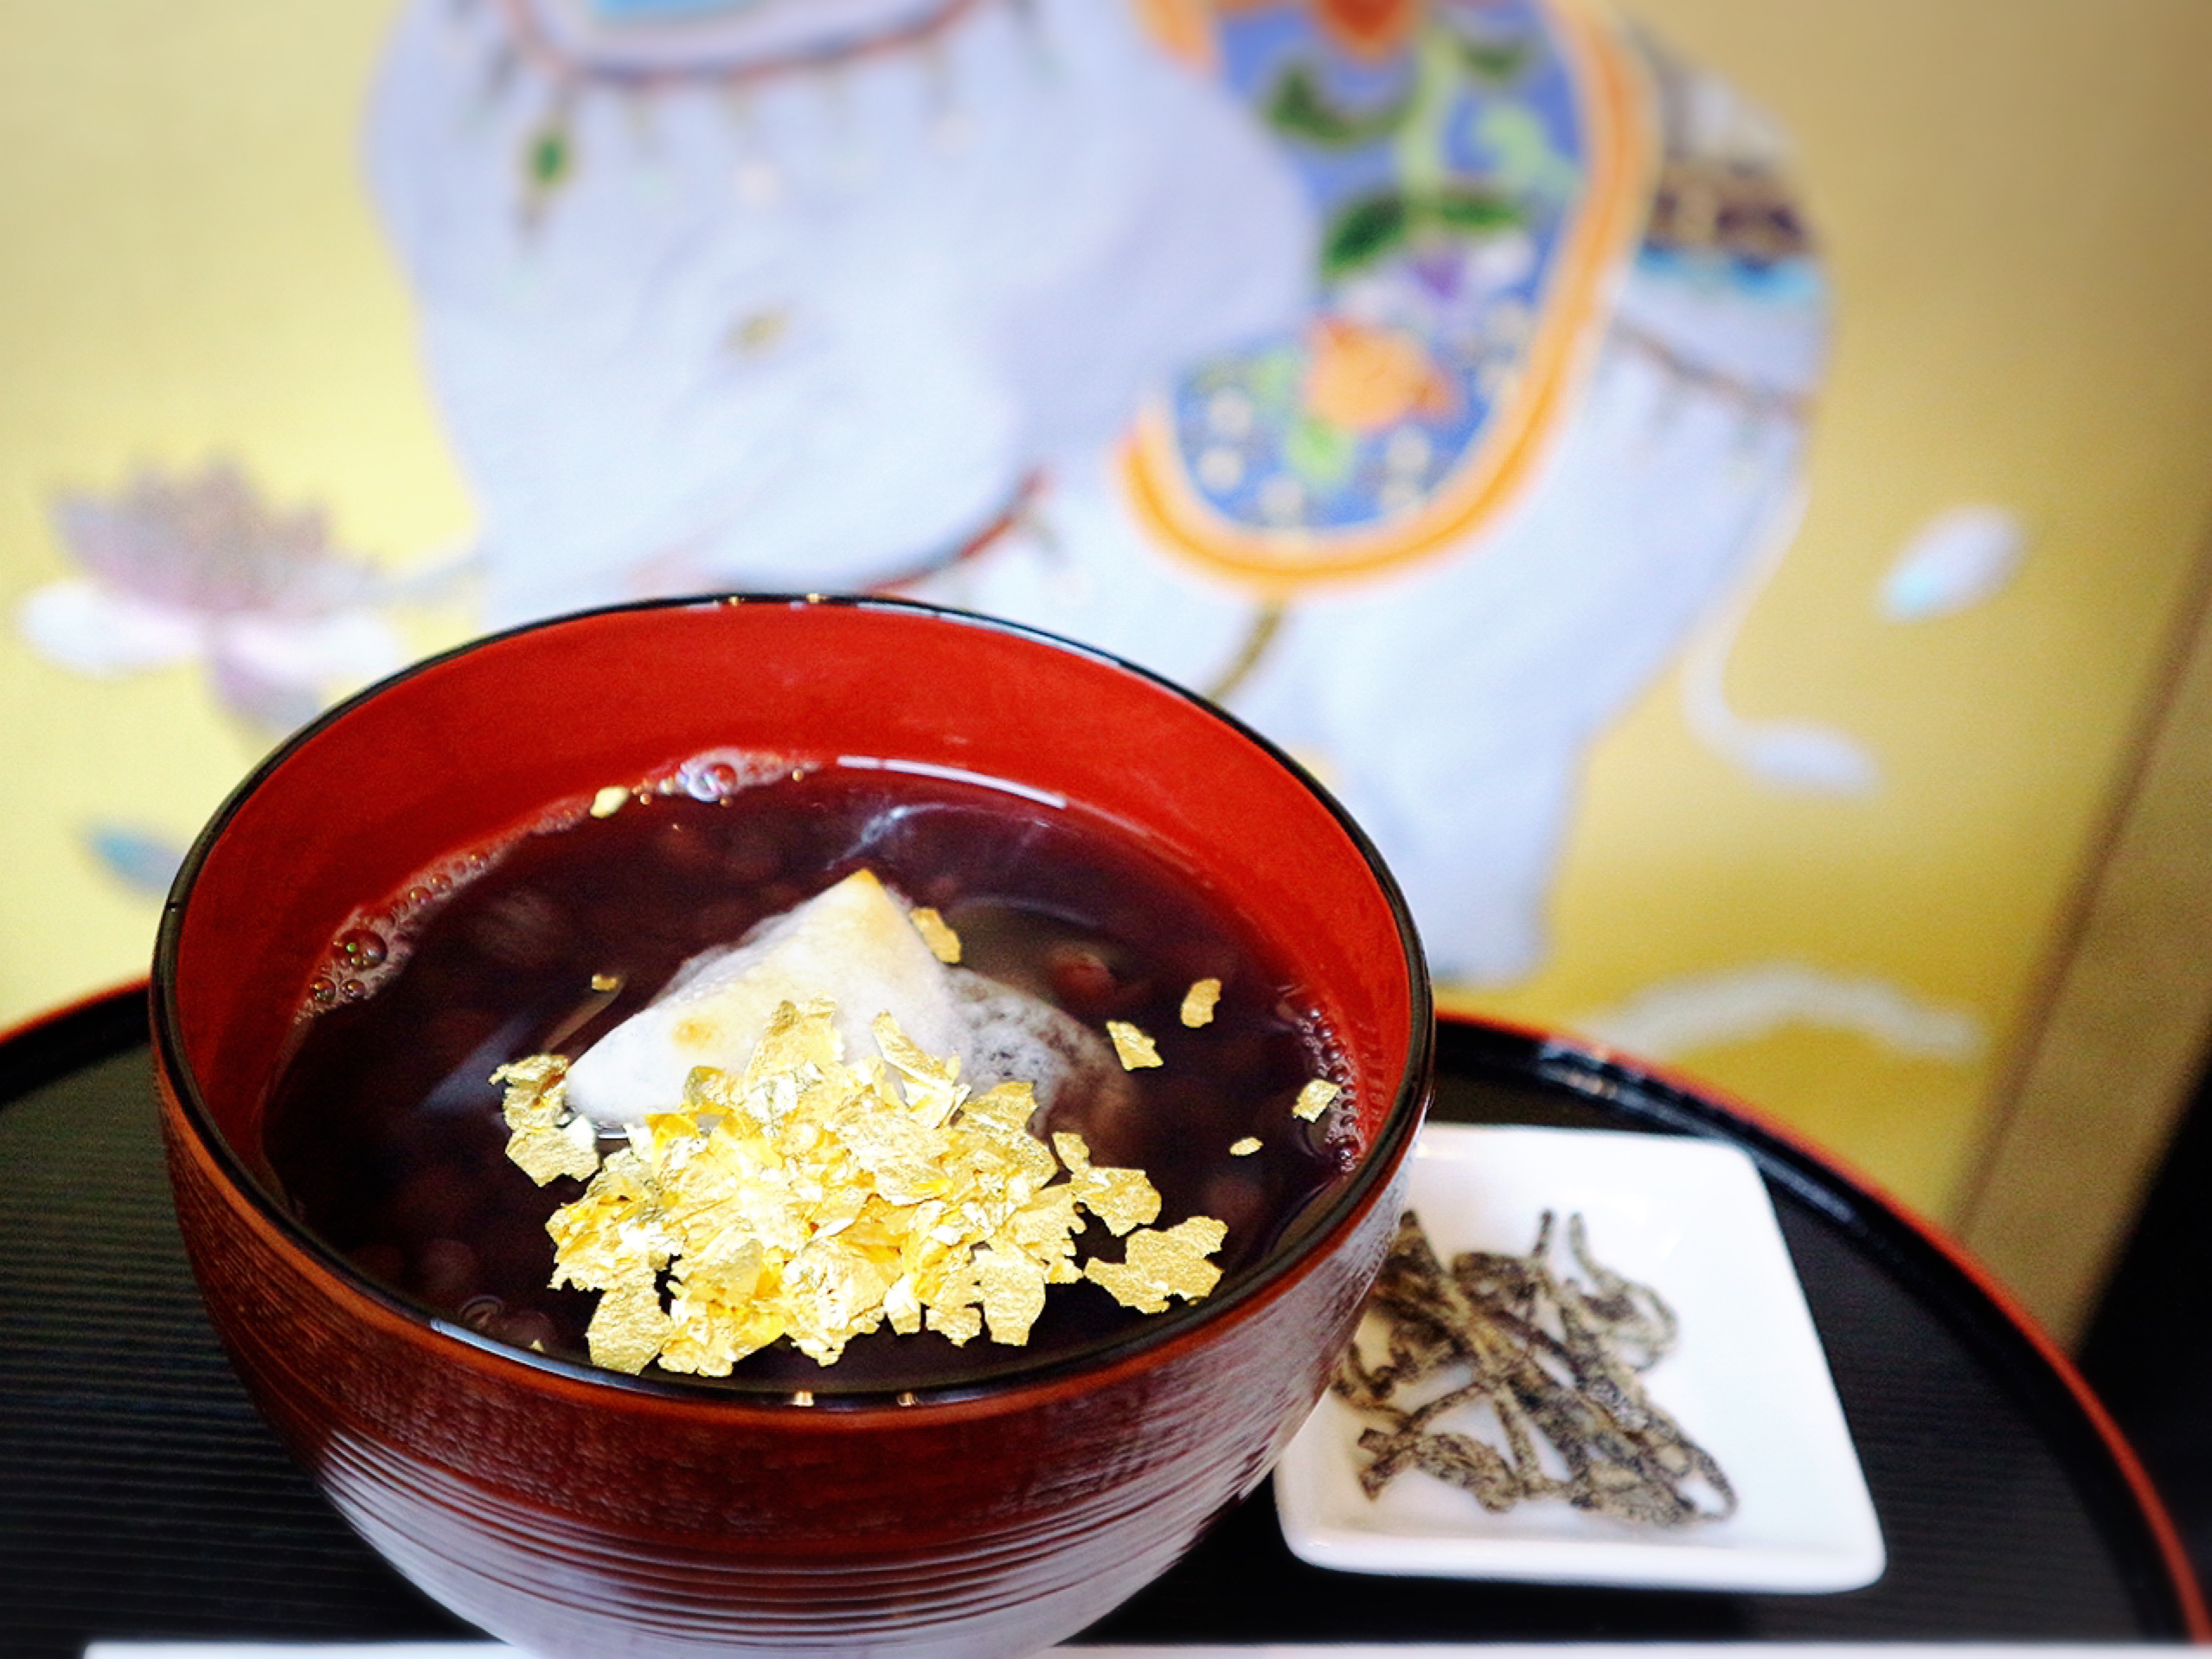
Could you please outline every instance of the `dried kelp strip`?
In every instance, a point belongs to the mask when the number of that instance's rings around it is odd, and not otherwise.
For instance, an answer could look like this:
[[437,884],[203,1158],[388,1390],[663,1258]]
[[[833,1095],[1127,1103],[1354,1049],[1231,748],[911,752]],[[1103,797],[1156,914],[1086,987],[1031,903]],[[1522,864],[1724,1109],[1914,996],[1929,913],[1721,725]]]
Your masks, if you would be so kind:
[[[1485,1509],[1500,1513],[1529,1498],[1560,1497],[1579,1508],[1639,1524],[1670,1527],[1726,1517],[1736,1508],[1735,1493],[1717,1463],[1645,1395],[1639,1378],[1675,1345],[1679,1322],[1659,1294],[1605,1267],[1592,1257],[1581,1215],[1568,1218],[1568,1247],[1587,1284],[1550,1271],[1555,1220],[1547,1211],[1528,1256],[1469,1251],[1443,1268],[1414,1213],[1405,1214],[1367,1306],[1384,1323],[1384,1354],[1370,1361],[1356,1342],[1341,1361],[1332,1387],[1343,1400],[1387,1425],[1364,1430],[1358,1444],[1369,1457],[1360,1480],[1370,1498],[1409,1469],[1467,1489]],[[1435,1425],[1452,1412],[1487,1406],[1495,1415],[1504,1444]],[[1548,1447],[1564,1477],[1548,1472],[1539,1446]]]

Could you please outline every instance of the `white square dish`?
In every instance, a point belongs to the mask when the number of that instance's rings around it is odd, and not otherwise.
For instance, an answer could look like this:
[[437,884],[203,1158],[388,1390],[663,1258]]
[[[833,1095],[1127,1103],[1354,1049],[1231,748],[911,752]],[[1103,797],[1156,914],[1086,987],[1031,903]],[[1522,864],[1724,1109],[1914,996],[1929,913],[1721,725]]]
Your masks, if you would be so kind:
[[[1359,1485],[1361,1415],[1332,1393],[1324,1398],[1278,1465],[1274,1483],[1283,1533],[1293,1553],[1319,1566],[1354,1572],[1607,1585],[1811,1592],[1853,1590],[1879,1579],[1886,1561],[1880,1529],[1825,1359],[1763,1182],[1747,1155],[1720,1141],[1628,1132],[1430,1123],[1412,1157],[1410,1201],[1442,1262],[1468,1249],[1526,1254],[1545,1211],[1586,1217],[1591,1255],[1608,1268],[1654,1288],[1680,1318],[1676,1348],[1643,1377],[1649,1395],[1718,1461],[1738,1495],[1733,1515],[1677,1528],[1644,1528],[1543,1499],[1491,1515],[1469,1493],[1414,1470],[1401,1475],[1371,1501]],[[1555,1268],[1569,1271],[1563,1244],[1554,1251]]]

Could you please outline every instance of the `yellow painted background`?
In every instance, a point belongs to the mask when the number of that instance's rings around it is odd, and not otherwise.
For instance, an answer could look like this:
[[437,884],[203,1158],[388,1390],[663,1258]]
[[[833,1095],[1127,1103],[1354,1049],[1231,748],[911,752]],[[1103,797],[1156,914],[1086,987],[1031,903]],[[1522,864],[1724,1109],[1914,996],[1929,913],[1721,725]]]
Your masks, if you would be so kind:
[[[2212,10],[2189,0],[1645,0],[1637,10],[1685,54],[1733,79],[1787,125],[1836,296],[1837,346],[1813,427],[1811,511],[1802,536],[1753,612],[1732,662],[1731,696],[1742,712],[1831,721],[1866,742],[1885,772],[1883,791],[1867,805],[1776,797],[1689,741],[1667,685],[1606,741],[1575,835],[1551,970],[1493,1008],[1537,1019],[1609,1004],[1658,975],[1780,955],[1896,979],[1923,996],[1978,1010],[1991,1029],[1988,1054],[1972,1068],[1892,1057],[1852,1037],[1799,1032],[1694,1054],[1689,1068],[1790,1119],[1923,1208],[1945,1213],[1977,1154],[1989,1096],[2093,839],[2212,506],[2212,107],[2201,73],[2212,56]],[[1903,627],[1879,618],[1877,586],[1903,540],[1930,514],[1960,501],[1994,501],[2025,519],[2032,547],[2016,584],[1980,609]]]
[[[1864,804],[1775,795],[1691,740],[1666,682],[1603,743],[1573,836],[1547,970],[1483,1009],[1546,1022],[1613,1005],[1653,979],[1774,958],[1882,977],[1980,1016],[1993,1041],[1978,1065],[1901,1060],[1853,1037],[1796,1032],[1693,1054],[1686,1067],[1796,1123],[1921,1207],[1943,1213],[1974,1155],[1991,1086],[2102,811],[2212,502],[2212,9],[2185,0],[1640,0],[1635,14],[1771,108],[1789,130],[1837,300],[1837,350],[1814,431],[1811,509],[1800,542],[1757,603],[1731,662],[1730,695],[1741,712],[1831,723],[1863,741],[1884,769],[1883,791]],[[340,545],[407,566],[465,541],[471,515],[416,368],[407,300],[358,186],[356,133],[381,32],[396,0],[0,3],[0,605],[67,573],[48,509],[59,490],[117,490],[140,464],[179,471],[234,455],[278,506],[326,505]],[[10,626],[0,633],[0,1022],[142,972],[156,911],[99,875],[79,839],[88,823],[122,818],[188,838],[260,746],[217,712],[190,670],[88,682],[33,658]],[[1984,500],[2019,513],[2033,543],[2018,580],[1978,610],[1903,627],[1880,618],[1876,590],[1904,538],[1933,511]]]

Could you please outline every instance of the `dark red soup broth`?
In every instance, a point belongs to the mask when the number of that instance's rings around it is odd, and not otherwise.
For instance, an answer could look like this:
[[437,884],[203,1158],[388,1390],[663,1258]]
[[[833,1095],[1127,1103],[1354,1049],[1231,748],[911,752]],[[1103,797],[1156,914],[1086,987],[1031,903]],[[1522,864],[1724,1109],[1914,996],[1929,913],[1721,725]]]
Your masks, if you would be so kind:
[[[671,793],[515,841],[400,929],[343,936],[271,1100],[264,1132],[269,1163],[299,1218],[371,1276],[497,1339],[581,1360],[594,1295],[548,1288],[554,1257],[544,1222],[584,1184],[562,1178],[541,1189],[508,1160],[495,1068],[548,1049],[574,1057],[651,999],[683,964],[866,866],[910,901],[937,906],[963,938],[965,966],[1044,996],[1098,1031],[1108,1017],[1132,1021],[1156,1039],[1164,1065],[1131,1073],[1134,1108],[1067,1091],[1038,1128],[1083,1133],[1098,1163],[1142,1168],[1164,1195],[1160,1227],[1202,1213],[1226,1222],[1223,1291],[1264,1259],[1348,1174],[1356,1155],[1342,1105],[1314,1124],[1292,1118],[1290,1105],[1308,1078],[1345,1075],[1290,963],[1193,879],[1100,819],[973,784],[835,767],[702,801]],[[879,1330],[826,1368],[781,1342],[741,1362],[722,1387],[753,1392],[870,1393],[956,1386],[1064,1358],[1143,1322],[1088,1282],[1053,1287],[1026,1348]],[[1224,985],[1213,1022],[1187,1030],[1177,1012],[1191,982],[1210,975]],[[1119,1244],[1093,1221],[1077,1239],[1080,1258],[1119,1256]],[[1237,1158],[1228,1149],[1250,1135],[1262,1150]],[[348,956],[376,971],[347,983]]]

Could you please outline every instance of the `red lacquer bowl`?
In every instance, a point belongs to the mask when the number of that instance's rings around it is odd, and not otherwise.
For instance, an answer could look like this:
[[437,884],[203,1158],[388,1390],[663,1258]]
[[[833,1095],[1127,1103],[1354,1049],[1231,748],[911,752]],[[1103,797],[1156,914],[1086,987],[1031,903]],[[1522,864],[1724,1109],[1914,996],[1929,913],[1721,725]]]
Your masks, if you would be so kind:
[[[185,1240],[215,1323],[259,1406],[350,1523],[428,1593],[498,1637],[546,1656],[782,1651],[1010,1656],[1034,1651],[1080,1629],[1160,1573],[1264,1475],[1316,1399],[1385,1249],[1431,1073],[1430,994],[1417,940],[1396,889],[1364,836],[1310,779],[1258,738],[1207,705],[1115,660],[1011,626],[893,602],[755,599],[612,609],[522,630],[446,655],[362,695],[288,742],[237,791],[197,842],[165,911],[155,964],[156,1050],[169,1156]],[[452,850],[487,842],[560,800],[725,746],[831,762],[855,755],[983,774],[1071,798],[1136,828],[1293,951],[1350,1066],[1365,1154],[1350,1185],[1252,1276],[1082,1358],[914,1400],[749,1398],[670,1378],[628,1378],[494,1342],[367,1278],[293,1219],[262,1158],[260,1113],[305,990],[346,918]]]

